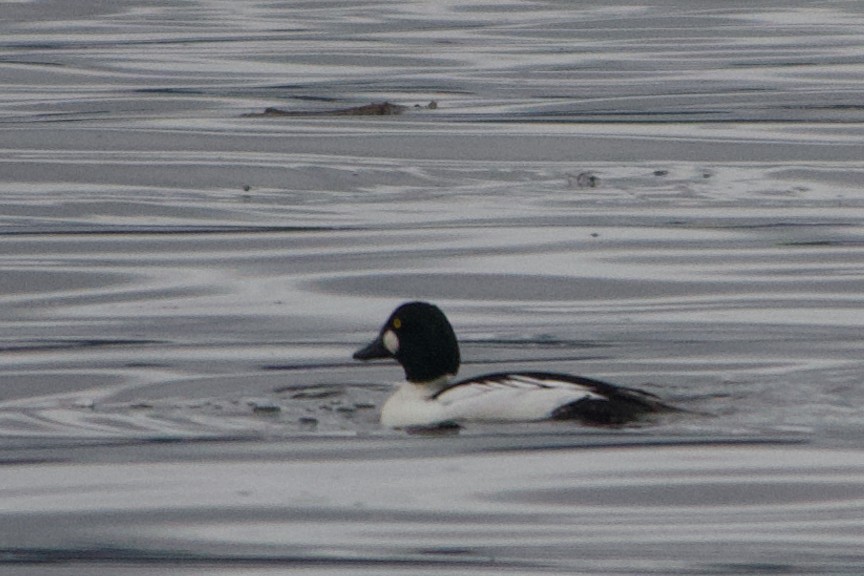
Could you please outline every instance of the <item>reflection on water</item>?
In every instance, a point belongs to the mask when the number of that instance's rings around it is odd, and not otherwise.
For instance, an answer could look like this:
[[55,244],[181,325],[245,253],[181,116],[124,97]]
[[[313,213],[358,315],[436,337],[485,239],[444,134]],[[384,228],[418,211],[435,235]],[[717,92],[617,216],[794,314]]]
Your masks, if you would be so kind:
[[[40,561],[81,572],[102,568],[171,567],[172,573],[264,573],[274,569],[303,569],[315,573],[384,571],[482,573],[513,569],[521,573],[660,573],[673,574],[760,573],[853,573],[864,566],[859,549],[864,491],[860,479],[864,464],[859,450],[816,449],[781,443],[643,443],[637,438],[608,438],[619,445],[568,435],[534,436],[533,446],[518,438],[519,449],[506,450],[507,437],[475,435],[459,439],[296,439],[290,443],[141,445],[74,450],[77,465],[47,460],[7,469],[3,503],[16,503],[15,530],[3,530],[5,565],[20,568]],[[71,526],[84,526],[70,539]]]
[[[862,573],[862,482],[862,205],[862,6],[848,2],[766,2],[750,8],[686,2],[566,4],[537,2],[229,3],[204,0],[190,3],[4,2],[0,27],[0,148],[0,463],[0,563],[16,574],[151,574],[154,568],[185,574],[303,572],[655,574]],[[650,389],[691,411],[639,429],[597,432],[555,424],[469,427],[456,436],[414,437],[378,429],[377,409],[401,371],[391,364],[356,365],[349,357],[399,300],[432,299],[446,310],[462,340],[465,375],[516,367],[573,372]],[[397,117],[332,116],[325,111],[386,101],[408,106]],[[244,116],[273,107],[310,114],[268,118]]]

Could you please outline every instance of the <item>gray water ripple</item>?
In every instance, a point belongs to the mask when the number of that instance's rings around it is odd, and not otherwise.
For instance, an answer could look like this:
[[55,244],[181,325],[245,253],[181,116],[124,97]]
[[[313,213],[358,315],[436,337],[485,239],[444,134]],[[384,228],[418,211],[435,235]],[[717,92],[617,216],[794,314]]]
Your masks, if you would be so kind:
[[[864,498],[859,480],[863,464],[854,452],[774,445],[619,446],[616,450],[556,449],[554,466],[541,452],[483,452],[467,457],[414,455],[409,463],[396,456],[401,439],[381,439],[378,455],[369,463],[367,452],[330,460],[319,449],[297,452],[285,445],[258,446],[259,457],[242,456],[242,444],[233,450],[243,461],[231,462],[216,444],[219,462],[200,461],[193,477],[182,462],[153,462],[140,467],[135,480],[98,462],[88,466],[102,472],[102,483],[118,483],[107,500],[94,485],[80,483],[92,472],[71,467],[62,483],[78,494],[77,503],[59,514],[18,517],[28,535],[50,525],[41,539],[46,545],[78,521],[90,527],[76,538],[77,546],[20,547],[20,537],[4,533],[5,556],[10,564],[55,561],[95,568],[105,561],[122,567],[140,562],[160,564],[172,560],[185,569],[208,562],[256,570],[268,565],[293,566],[311,563],[345,569],[377,564],[386,569],[456,566],[469,570],[517,567],[527,573],[601,570],[607,572],[644,570],[677,574],[709,573],[720,565],[786,565],[802,569],[823,559],[824,543],[830,542],[835,555],[845,555],[843,566],[859,566],[860,511]],[[25,507],[46,483],[32,480],[37,468],[43,478],[59,466],[21,466],[13,469],[5,491]],[[140,496],[168,490],[172,493],[194,477],[202,489],[184,488],[185,506],[162,510]],[[389,479],[386,487],[357,481],[369,473]],[[452,481],[441,486],[432,469],[446,466]],[[42,500],[58,499],[60,494],[43,493]],[[349,450],[352,442],[341,441],[337,445]],[[24,492],[16,486],[23,482],[30,484]],[[417,446],[431,448],[427,439]]]
[[[862,283],[862,7],[853,1],[728,3],[393,2],[56,2],[4,2],[0,22],[0,189],[0,564],[11,574],[253,574],[292,570],[313,574],[527,573],[608,574],[861,574],[861,556]],[[398,301],[431,298],[447,311],[461,339],[465,375],[522,367],[583,374],[652,390],[691,412],[636,428],[601,432],[552,423],[466,427],[454,436],[414,436],[379,429],[376,411],[402,373],[394,363],[354,364],[350,352],[370,338]],[[328,111],[385,101],[407,106],[400,116],[329,116]],[[272,106],[299,116],[247,117]]]

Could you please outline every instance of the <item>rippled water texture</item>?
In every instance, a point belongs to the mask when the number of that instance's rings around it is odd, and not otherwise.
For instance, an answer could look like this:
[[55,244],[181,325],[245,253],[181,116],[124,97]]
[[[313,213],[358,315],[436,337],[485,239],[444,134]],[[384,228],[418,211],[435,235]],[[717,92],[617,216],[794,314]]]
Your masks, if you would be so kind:
[[[864,573],[863,326],[864,320],[864,6],[855,1],[791,2],[354,2],[6,1],[0,7],[0,570],[17,574],[261,574],[303,569],[304,573],[843,574]],[[420,437],[379,429],[376,410],[401,373],[391,364],[356,365],[350,359],[397,303],[414,297],[434,301],[447,311],[462,341],[465,375],[514,367],[572,372],[646,388],[691,411],[633,430],[590,431],[560,424],[466,427],[458,436]],[[362,116],[334,112],[386,101],[406,107],[396,116]]]

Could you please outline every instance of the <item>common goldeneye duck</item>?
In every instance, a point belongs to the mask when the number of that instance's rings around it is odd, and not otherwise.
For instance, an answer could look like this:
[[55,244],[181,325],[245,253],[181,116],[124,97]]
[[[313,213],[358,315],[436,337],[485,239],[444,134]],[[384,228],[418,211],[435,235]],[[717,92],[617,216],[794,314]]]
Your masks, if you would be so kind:
[[460,354],[457,340],[451,325],[439,307],[423,302],[409,302],[398,307],[383,326],[377,338],[368,345],[354,353],[354,359],[365,360],[394,357],[403,367],[407,381],[386,401],[381,410],[381,424],[387,427],[402,428],[446,426],[466,422],[519,422],[558,419],[571,419],[592,425],[619,425],[635,421],[652,413],[675,410],[653,394],[592,379],[564,374],[540,372],[495,373],[452,382],[460,367]]

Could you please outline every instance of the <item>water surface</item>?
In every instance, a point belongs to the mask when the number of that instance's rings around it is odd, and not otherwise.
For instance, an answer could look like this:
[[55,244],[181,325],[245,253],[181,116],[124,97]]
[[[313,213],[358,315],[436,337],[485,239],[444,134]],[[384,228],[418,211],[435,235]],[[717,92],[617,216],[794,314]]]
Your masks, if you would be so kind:
[[[864,276],[862,80],[864,76],[864,10],[855,2],[606,2],[573,6],[554,2],[230,3],[204,0],[190,3],[4,2],[0,48],[0,190],[0,476],[0,563],[15,574],[304,573],[853,574],[862,573],[862,280]],[[513,367],[573,372],[649,389],[693,412],[632,429],[593,431],[557,424],[467,427],[458,435],[420,438],[378,428],[377,409],[401,373],[391,364],[356,365],[349,359],[400,301],[433,300],[447,311],[462,341],[465,375]],[[408,107],[397,117],[334,116],[330,111],[386,100]],[[269,106],[298,115],[250,118]]]

